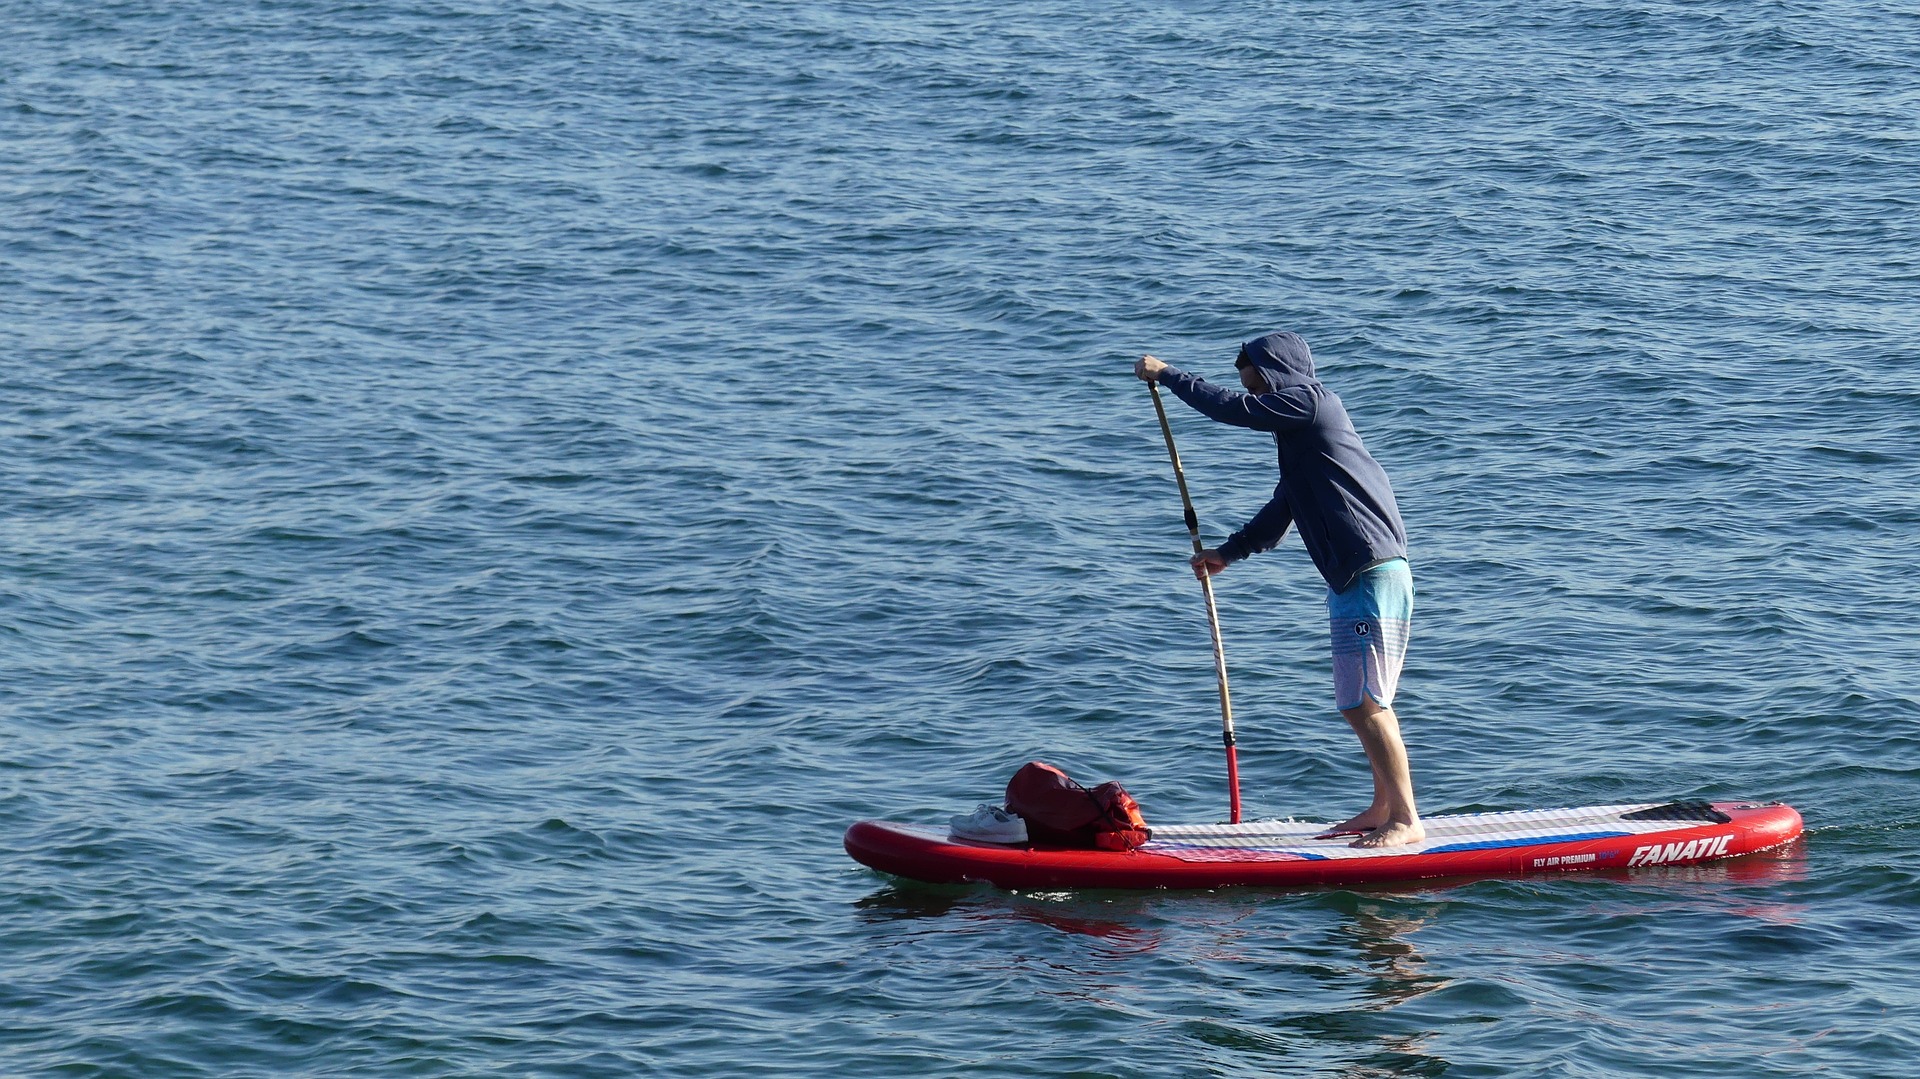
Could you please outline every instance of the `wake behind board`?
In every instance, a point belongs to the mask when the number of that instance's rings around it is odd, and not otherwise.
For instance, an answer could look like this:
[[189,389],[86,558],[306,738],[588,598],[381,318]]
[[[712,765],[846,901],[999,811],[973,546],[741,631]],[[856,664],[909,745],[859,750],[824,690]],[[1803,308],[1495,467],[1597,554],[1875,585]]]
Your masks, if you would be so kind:
[[931,883],[985,882],[1009,889],[1108,888],[1211,888],[1227,886],[1306,886],[1691,864],[1740,856],[1783,845],[1800,836],[1804,825],[1796,809],[1777,803],[1687,801],[1683,802],[1465,814],[1424,818],[1427,837],[1421,844],[1384,850],[1352,848],[1349,837],[1319,840],[1327,824],[1272,822],[1155,827],[1147,845],[1123,852],[995,844],[950,838],[945,828],[876,821],[859,821],[845,833],[845,848],[855,860],[880,871]]

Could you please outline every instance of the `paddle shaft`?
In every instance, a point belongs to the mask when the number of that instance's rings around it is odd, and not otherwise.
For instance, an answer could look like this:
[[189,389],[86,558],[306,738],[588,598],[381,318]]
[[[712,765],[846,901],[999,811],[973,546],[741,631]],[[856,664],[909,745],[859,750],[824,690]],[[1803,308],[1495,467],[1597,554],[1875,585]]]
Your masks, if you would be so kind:
[[[1209,622],[1221,708],[1222,734],[1226,757],[1229,789],[1231,823],[1240,823],[1241,805],[1237,766],[1237,756],[1227,671],[1217,610],[1209,576],[1203,573],[1199,576]],[[1200,536],[1197,519],[1157,383],[1148,382],[1183,504],[1185,520],[1196,556],[1204,550]]]

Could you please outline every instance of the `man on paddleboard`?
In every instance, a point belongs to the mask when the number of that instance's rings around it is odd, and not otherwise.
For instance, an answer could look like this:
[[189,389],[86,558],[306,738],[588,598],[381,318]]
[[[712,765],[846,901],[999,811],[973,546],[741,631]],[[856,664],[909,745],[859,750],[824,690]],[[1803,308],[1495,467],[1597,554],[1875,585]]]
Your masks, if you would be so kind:
[[1196,576],[1212,576],[1246,556],[1275,548],[1291,526],[1297,526],[1305,549],[1327,583],[1337,707],[1358,735],[1371,765],[1375,793],[1369,807],[1327,834],[1358,834],[1354,847],[1393,847],[1423,841],[1407,755],[1391,704],[1407,646],[1413,599],[1404,528],[1386,473],[1364,446],[1338,396],[1317,379],[1308,345],[1296,334],[1279,331],[1245,343],[1235,361],[1244,393],[1217,386],[1146,355],[1134,365],[1137,378],[1163,385],[1191,407],[1216,421],[1271,433],[1277,445],[1280,481],[1270,501],[1237,533],[1191,559]]

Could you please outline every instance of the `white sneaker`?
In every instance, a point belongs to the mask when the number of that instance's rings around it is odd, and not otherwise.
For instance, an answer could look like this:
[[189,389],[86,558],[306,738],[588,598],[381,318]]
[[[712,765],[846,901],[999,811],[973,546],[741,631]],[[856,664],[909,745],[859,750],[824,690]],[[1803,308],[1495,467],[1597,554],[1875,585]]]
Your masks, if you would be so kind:
[[950,821],[950,836],[955,838],[1006,844],[1025,843],[1029,837],[1024,820],[1001,807],[982,803],[972,814],[952,817]]

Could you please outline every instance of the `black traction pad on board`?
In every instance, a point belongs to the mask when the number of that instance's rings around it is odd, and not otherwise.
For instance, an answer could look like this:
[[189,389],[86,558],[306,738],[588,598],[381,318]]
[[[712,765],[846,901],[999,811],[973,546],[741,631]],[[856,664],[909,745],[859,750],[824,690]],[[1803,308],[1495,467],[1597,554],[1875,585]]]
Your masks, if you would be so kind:
[[1714,823],[1729,823],[1733,818],[1714,808],[1710,802],[1703,800],[1680,800],[1632,813],[1622,814],[1621,819],[1640,821],[1698,821]]

